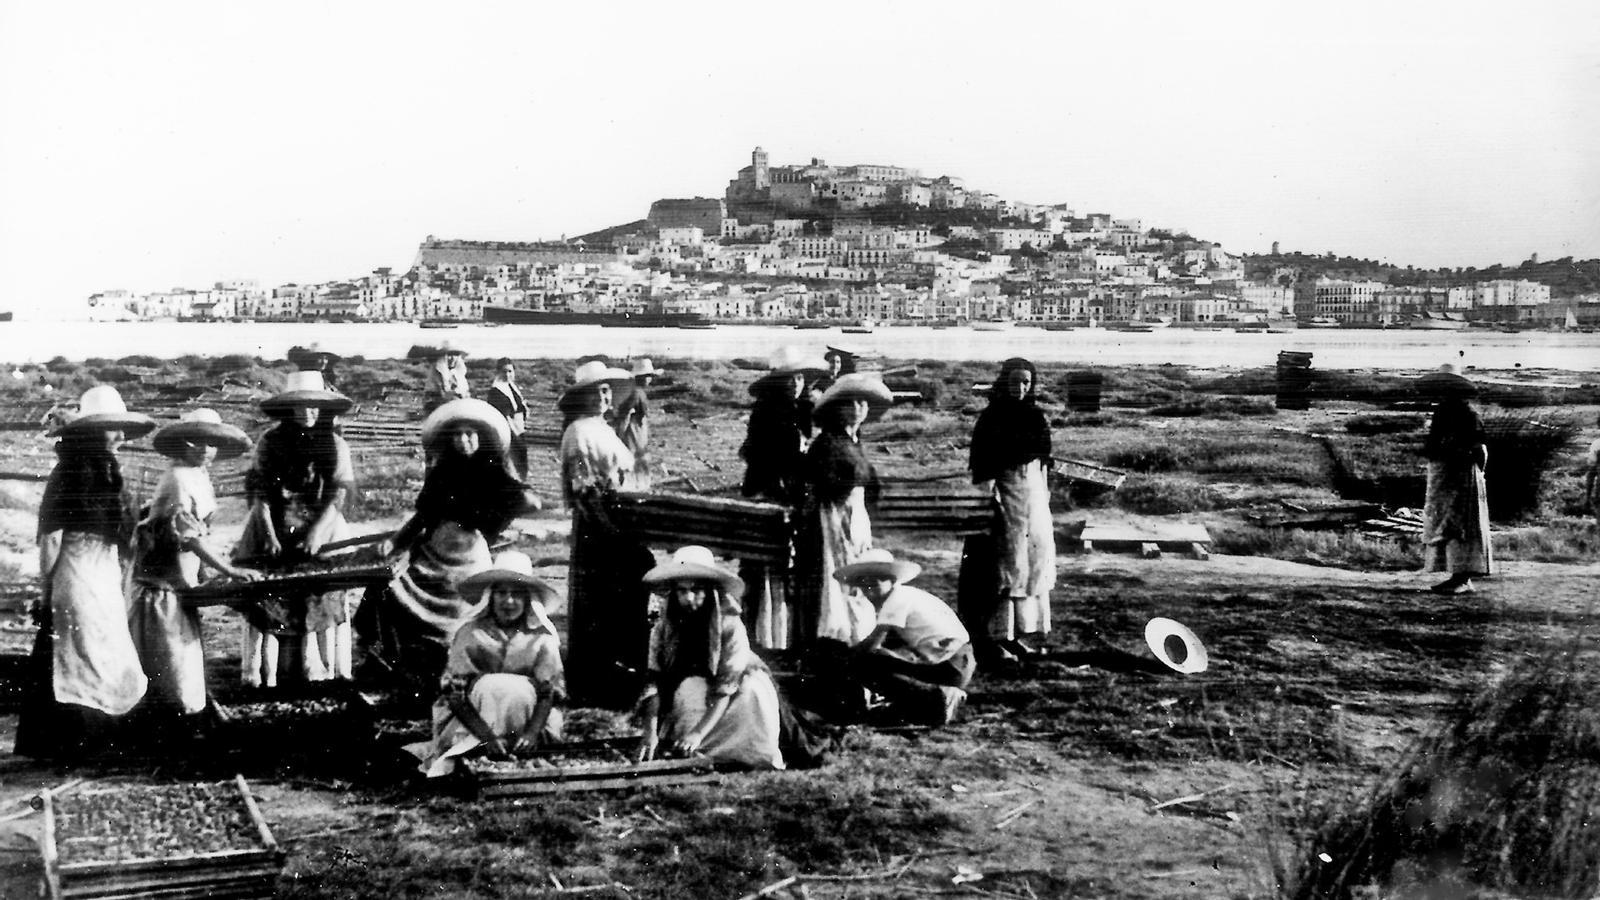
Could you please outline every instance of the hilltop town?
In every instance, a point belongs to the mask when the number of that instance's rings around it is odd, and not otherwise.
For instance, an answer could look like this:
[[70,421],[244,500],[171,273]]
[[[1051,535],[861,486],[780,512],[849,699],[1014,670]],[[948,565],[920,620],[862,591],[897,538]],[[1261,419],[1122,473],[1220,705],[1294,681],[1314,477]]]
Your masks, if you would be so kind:
[[1471,273],[1412,279],[1330,278],[1297,256],[1244,257],[1178,230],[1148,227],[1139,219],[1075,210],[1067,204],[1028,204],[967,186],[961,178],[890,165],[832,165],[818,158],[801,165],[773,165],[759,146],[718,198],[659,199],[640,221],[560,242],[495,242],[426,238],[408,271],[380,268],[353,280],[263,288],[254,281],[221,281],[209,289],[147,293],[105,291],[88,298],[92,317],[104,319],[289,320],[363,321],[479,320],[490,307],[569,313],[682,313],[728,322],[804,322],[936,323],[1010,321],[1068,325],[1260,323],[1283,320],[1352,327],[1461,327],[1473,321],[1528,326],[1600,322],[1600,291],[1552,297],[1551,285],[1531,278],[1474,279]]

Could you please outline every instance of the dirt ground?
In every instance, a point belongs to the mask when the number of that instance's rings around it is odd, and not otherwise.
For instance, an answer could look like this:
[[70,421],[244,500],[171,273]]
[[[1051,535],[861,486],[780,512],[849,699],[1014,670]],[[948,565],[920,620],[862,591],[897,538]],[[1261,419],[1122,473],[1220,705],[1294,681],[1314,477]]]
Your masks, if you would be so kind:
[[[1588,633],[1600,565],[1511,561],[1472,594],[1443,598],[1424,591],[1431,577],[1216,553],[1208,559],[1072,552],[1067,536],[1086,513],[1063,510],[1057,518],[1062,554],[1045,661],[978,676],[961,720],[946,730],[853,729],[838,754],[821,770],[722,776],[707,785],[481,802],[400,777],[395,748],[427,731],[422,719],[382,718],[375,747],[362,743],[364,722],[317,719],[316,727],[262,731],[247,752],[215,758],[164,758],[160,746],[138,761],[65,771],[11,755],[15,703],[0,703],[0,885],[0,897],[34,896],[33,844],[41,818],[24,805],[38,790],[73,780],[149,782],[247,777],[287,858],[278,889],[281,897],[748,897],[814,897],[988,896],[993,897],[1262,898],[1279,896],[1284,875],[1318,851],[1304,841],[1328,810],[1371,787],[1462,698],[1521,656],[1546,654]],[[0,568],[23,585],[32,571],[35,486],[0,482]],[[1157,615],[1192,627],[1209,651],[1210,669],[1187,677],[1162,668],[1143,645],[1143,625]],[[920,587],[954,599],[960,547],[955,540],[890,534],[879,542],[924,565]],[[249,700],[237,685],[237,618],[213,608],[205,616],[210,680],[223,703]],[[0,683],[12,698],[28,633],[19,613],[22,595],[0,597]],[[909,471],[961,467],[961,450],[913,435],[881,452]],[[559,512],[519,522],[522,548],[536,558],[565,557],[567,522]],[[706,481],[726,483],[737,470],[736,441],[699,441],[718,455],[673,461],[679,473],[696,460]],[[666,445],[699,428],[734,429],[738,417],[721,413],[695,420],[664,418],[656,438]],[[1132,523],[1198,520],[1097,508],[1092,515]],[[217,543],[230,546],[243,506],[224,503]],[[363,532],[395,527],[394,515],[358,523]],[[565,568],[552,564],[541,572],[564,588]],[[1158,422],[1150,433],[1185,432],[1188,424]]]

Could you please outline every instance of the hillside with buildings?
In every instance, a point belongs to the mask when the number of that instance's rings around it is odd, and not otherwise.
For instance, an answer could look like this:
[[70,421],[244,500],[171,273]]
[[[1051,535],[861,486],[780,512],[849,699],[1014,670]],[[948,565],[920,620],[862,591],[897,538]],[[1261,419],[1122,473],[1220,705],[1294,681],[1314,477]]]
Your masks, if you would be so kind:
[[1471,320],[1522,326],[1600,322],[1600,261],[1558,260],[1476,270],[1420,270],[1334,256],[1278,252],[1246,257],[1178,230],[1149,227],[1140,219],[1002,197],[948,175],[926,176],[915,168],[875,164],[832,165],[816,157],[801,165],[773,165],[759,146],[718,197],[656,199],[642,220],[560,242],[495,242],[426,238],[405,273],[381,268],[359,278],[314,285],[285,284],[268,289],[243,281],[140,295],[108,290],[88,300],[95,317],[353,321],[421,319],[479,319],[487,306],[569,313],[690,313],[728,321],[820,320],[919,323],[1007,320],[1083,325],[1147,322],[1204,325],[1298,319],[1365,327],[1465,325]]

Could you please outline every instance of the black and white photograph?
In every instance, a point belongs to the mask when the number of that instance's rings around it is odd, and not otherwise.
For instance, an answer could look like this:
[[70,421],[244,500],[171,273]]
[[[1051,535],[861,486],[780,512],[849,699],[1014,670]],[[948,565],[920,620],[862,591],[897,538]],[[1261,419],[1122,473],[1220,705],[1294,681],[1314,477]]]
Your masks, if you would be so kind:
[[1600,886],[1600,4],[1571,0],[1316,4],[1043,2],[608,3],[0,0],[0,898],[349,898],[1366,900],[1594,900]]

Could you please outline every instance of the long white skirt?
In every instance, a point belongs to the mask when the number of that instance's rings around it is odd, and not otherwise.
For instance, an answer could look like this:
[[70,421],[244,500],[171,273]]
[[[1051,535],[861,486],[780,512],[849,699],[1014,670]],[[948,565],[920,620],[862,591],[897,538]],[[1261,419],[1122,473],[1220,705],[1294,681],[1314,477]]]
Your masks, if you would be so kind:
[[[469,692],[469,701],[487,725],[508,747],[523,732],[532,716],[539,697],[532,680],[522,675],[496,673],[480,676]],[[455,770],[457,758],[477,748],[482,744],[453,713],[442,699],[433,706],[433,740],[410,745],[405,748],[422,761],[417,769],[430,777],[446,776]],[[559,740],[562,732],[563,718],[560,709],[551,709],[542,734],[549,741]]]
[[56,701],[91,708],[114,716],[130,711],[146,693],[147,681],[129,630],[127,606],[123,592],[123,571],[118,549],[101,537],[81,532],[66,532],[52,579],[51,607],[54,631],[53,687]]
[[169,587],[135,583],[127,620],[148,682],[148,700],[158,705],[190,714],[202,711],[206,704],[206,690],[204,658],[198,613],[182,606],[175,591]]
[[[699,748],[699,753],[717,760],[724,760],[759,769],[783,769],[784,764],[779,746],[779,701],[775,686],[769,673],[760,668],[745,674],[725,713]],[[699,724],[709,704],[709,681],[703,677],[690,677],[680,682],[673,695],[661,744],[668,745],[680,735],[690,732]]]
[[833,575],[838,569],[855,562],[864,552],[872,548],[873,541],[869,517],[866,509],[864,488],[858,486],[853,489],[843,502],[820,505],[818,511],[822,543],[820,565],[820,593],[816,636],[855,644],[865,639],[876,626],[876,613],[871,604],[859,595],[846,590]]
[[1050,593],[1056,582],[1056,553],[1047,479],[1039,462],[1035,460],[1002,473],[995,482],[1003,525],[997,547],[1001,601],[990,627],[991,636],[1011,640],[1018,633],[1043,633],[1051,630]]

